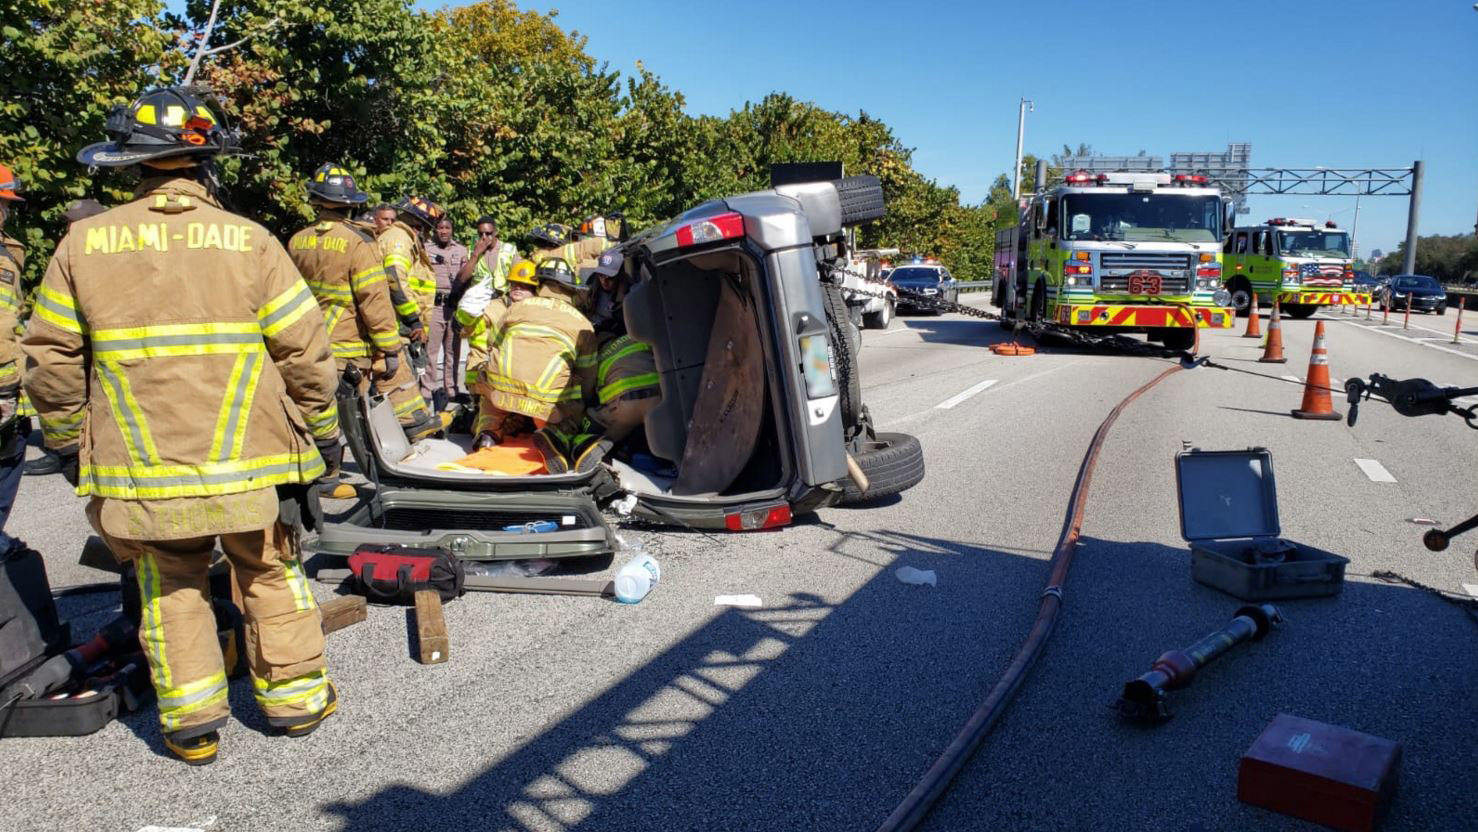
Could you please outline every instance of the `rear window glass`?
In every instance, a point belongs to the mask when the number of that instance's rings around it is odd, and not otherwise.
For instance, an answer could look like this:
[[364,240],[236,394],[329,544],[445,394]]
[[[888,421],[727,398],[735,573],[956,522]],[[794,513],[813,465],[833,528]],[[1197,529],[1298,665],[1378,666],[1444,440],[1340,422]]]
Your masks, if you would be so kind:
[[941,273],[938,269],[917,267],[906,267],[895,269],[889,277],[893,280],[898,280],[928,282],[929,281],[938,282]]

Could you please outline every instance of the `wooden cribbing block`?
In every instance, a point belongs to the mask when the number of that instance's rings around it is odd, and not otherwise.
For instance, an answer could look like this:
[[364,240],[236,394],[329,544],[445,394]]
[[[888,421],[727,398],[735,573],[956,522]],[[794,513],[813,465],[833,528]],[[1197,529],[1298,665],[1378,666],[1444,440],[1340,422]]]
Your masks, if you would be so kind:
[[449,636],[446,628],[441,598],[435,590],[422,590],[416,592],[414,598],[419,660],[423,664],[441,663],[447,661],[449,654]]
[[367,602],[363,596],[350,595],[333,599],[319,605],[321,613],[323,634],[328,634],[366,620],[367,616]]

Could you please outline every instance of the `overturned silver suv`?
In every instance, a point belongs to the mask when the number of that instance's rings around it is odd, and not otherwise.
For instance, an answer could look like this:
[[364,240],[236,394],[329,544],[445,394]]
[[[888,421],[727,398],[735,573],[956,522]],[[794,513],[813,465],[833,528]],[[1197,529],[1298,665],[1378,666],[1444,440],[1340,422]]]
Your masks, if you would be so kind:
[[[326,555],[348,555],[363,545],[386,544],[443,548],[466,559],[487,560],[602,556],[613,552],[615,540],[606,511],[655,523],[709,530],[747,531],[788,526],[794,517],[834,504],[863,503],[901,493],[924,478],[922,448],[913,436],[875,432],[861,399],[858,362],[859,333],[849,320],[840,284],[847,257],[844,228],[880,218],[884,210],[881,185],[871,176],[802,183],[706,202],[670,222],[621,243],[625,334],[651,346],[660,380],[660,400],[633,436],[613,447],[600,467],[584,473],[494,476],[437,466],[437,455],[408,444],[387,400],[363,397],[340,403],[351,453],[375,488],[351,509],[323,524],[315,549]],[[472,436],[453,434],[450,441],[470,450]]]

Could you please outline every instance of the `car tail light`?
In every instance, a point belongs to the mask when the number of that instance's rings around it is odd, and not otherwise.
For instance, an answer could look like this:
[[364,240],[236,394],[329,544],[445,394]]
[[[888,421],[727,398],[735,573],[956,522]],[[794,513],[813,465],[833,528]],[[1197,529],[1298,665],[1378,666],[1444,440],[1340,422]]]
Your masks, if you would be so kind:
[[732,212],[703,219],[678,228],[676,232],[676,240],[679,247],[686,247],[742,237],[744,233],[744,220],[741,214]]
[[757,508],[743,509],[725,515],[725,522],[727,530],[736,532],[773,529],[789,525],[792,521],[791,507],[786,502]]

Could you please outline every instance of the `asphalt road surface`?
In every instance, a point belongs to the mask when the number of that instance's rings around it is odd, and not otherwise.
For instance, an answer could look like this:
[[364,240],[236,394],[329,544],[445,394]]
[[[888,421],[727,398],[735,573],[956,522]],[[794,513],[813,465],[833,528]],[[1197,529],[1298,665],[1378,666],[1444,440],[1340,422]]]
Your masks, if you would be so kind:
[[[193,770],[165,756],[153,711],[132,715],[87,738],[0,740],[8,783],[0,829],[148,829],[870,830],[882,821],[929,766],[1002,673],[1033,620],[1074,477],[1093,430],[1120,398],[1164,369],[1164,361],[1052,349],[1024,358],[999,358],[982,347],[1004,335],[992,322],[949,315],[905,318],[862,336],[865,397],[880,428],[918,434],[926,450],[928,478],[900,499],[864,509],[831,509],[782,532],[719,536],[638,530],[663,565],[663,582],[638,606],[578,598],[470,595],[447,606],[451,661],[422,667],[409,656],[405,609],[372,608],[369,621],[328,637],[328,657],[341,693],[340,713],[303,741],[267,735],[244,680],[231,685],[233,712],[216,765]],[[1357,426],[1292,420],[1304,374],[1314,322],[1286,321],[1287,365],[1258,365],[1259,346],[1233,332],[1206,335],[1203,349],[1222,363],[1275,378],[1203,368],[1176,373],[1127,409],[1104,446],[1057,632],[1017,700],[925,824],[926,829],[1294,830],[1314,827],[1236,801],[1236,762],[1276,713],[1293,713],[1402,742],[1402,786],[1384,828],[1391,830],[1471,829],[1478,814],[1478,755],[1474,755],[1478,622],[1434,593],[1370,577],[1383,569],[1461,596],[1478,583],[1472,534],[1441,555],[1424,551],[1415,517],[1451,524],[1476,512],[1478,435],[1454,417],[1407,419],[1369,402]],[[1190,581],[1188,545],[1180,538],[1172,458],[1186,445],[1210,450],[1267,446],[1275,458],[1282,536],[1351,558],[1342,597],[1283,603],[1286,627],[1229,655],[1170,698],[1174,719],[1151,730],[1123,724],[1106,705],[1159,655],[1225,624],[1242,602]],[[1412,318],[1430,332],[1326,313],[1331,372],[1339,380],[1372,372],[1478,385],[1478,316],[1468,328],[1475,343],[1451,346],[1452,314]],[[46,554],[54,586],[103,578],[75,561],[88,532],[80,503],[56,476],[26,480],[10,529]],[[83,630],[112,614],[108,595],[64,601]],[[937,586],[905,586],[894,575],[902,565],[935,571]],[[716,595],[757,594],[760,609],[715,606]]]

